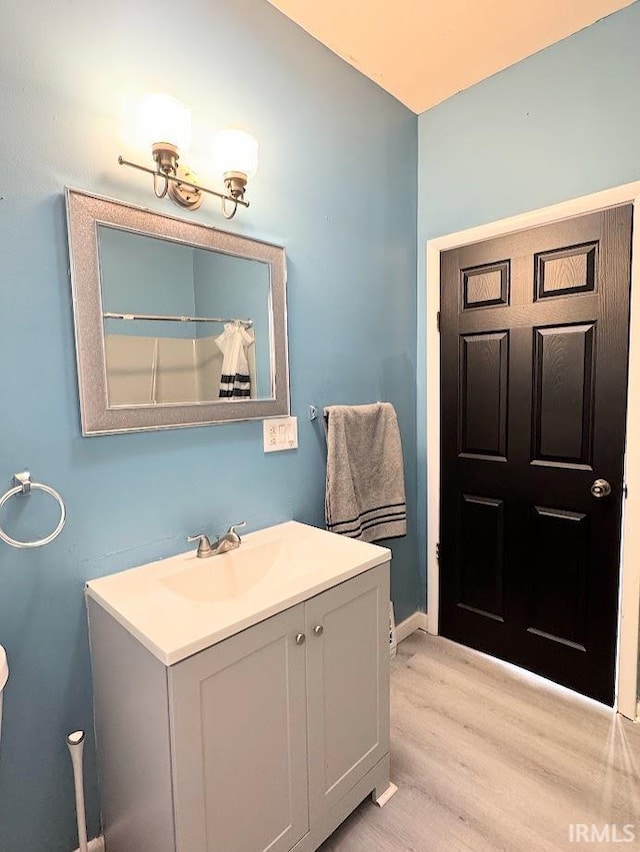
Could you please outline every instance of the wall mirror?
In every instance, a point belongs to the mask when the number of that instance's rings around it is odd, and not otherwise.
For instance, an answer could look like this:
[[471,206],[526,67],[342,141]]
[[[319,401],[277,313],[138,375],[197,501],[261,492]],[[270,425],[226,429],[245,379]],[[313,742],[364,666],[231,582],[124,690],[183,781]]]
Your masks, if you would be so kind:
[[286,322],[286,261],[284,248],[68,188],[66,196],[82,432],[86,435],[193,426],[289,414],[288,353]]

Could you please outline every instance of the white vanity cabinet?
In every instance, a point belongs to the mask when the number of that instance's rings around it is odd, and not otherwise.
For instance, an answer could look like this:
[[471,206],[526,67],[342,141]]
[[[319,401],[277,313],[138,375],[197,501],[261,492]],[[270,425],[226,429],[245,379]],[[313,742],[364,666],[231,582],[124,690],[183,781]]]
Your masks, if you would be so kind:
[[387,560],[171,665],[164,665],[89,593],[88,600],[101,795],[107,852],[312,852],[370,792],[379,797],[389,785],[389,652],[388,633],[389,565]]
[[180,852],[287,852],[337,808],[344,796],[386,756],[389,750],[388,719],[388,570],[380,566],[302,603],[172,667],[169,672],[169,701],[172,736],[176,846]]

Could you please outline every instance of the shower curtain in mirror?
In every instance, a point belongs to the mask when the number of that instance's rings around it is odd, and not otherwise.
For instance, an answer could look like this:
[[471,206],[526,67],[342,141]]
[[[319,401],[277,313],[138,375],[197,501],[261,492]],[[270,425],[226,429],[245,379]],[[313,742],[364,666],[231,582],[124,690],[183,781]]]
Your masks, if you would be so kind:
[[216,339],[216,343],[223,354],[223,359],[219,398],[251,398],[251,387],[247,348],[254,340],[253,330],[245,328],[243,324],[239,322],[225,324],[223,333]]

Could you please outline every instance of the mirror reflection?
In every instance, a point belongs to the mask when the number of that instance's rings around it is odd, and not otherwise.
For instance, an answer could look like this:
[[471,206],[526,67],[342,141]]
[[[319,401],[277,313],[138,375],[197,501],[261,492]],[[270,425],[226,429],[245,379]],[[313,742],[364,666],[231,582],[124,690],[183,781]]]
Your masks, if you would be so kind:
[[108,399],[110,407],[271,399],[274,395],[270,347],[271,286],[269,266],[266,262],[161,239],[99,223],[98,240]]
[[282,246],[193,222],[163,215],[133,205],[67,188],[66,196],[79,394],[82,434],[88,436],[225,423],[285,416],[290,413],[286,294],[286,253]]

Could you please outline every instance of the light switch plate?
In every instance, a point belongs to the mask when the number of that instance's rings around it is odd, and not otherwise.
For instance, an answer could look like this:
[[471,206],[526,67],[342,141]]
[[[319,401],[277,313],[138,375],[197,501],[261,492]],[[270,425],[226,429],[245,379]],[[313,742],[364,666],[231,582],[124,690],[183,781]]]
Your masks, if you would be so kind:
[[298,447],[298,434],[297,417],[286,417],[282,418],[277,418],[267,419],[263,421],[264,453],[295,449]]

